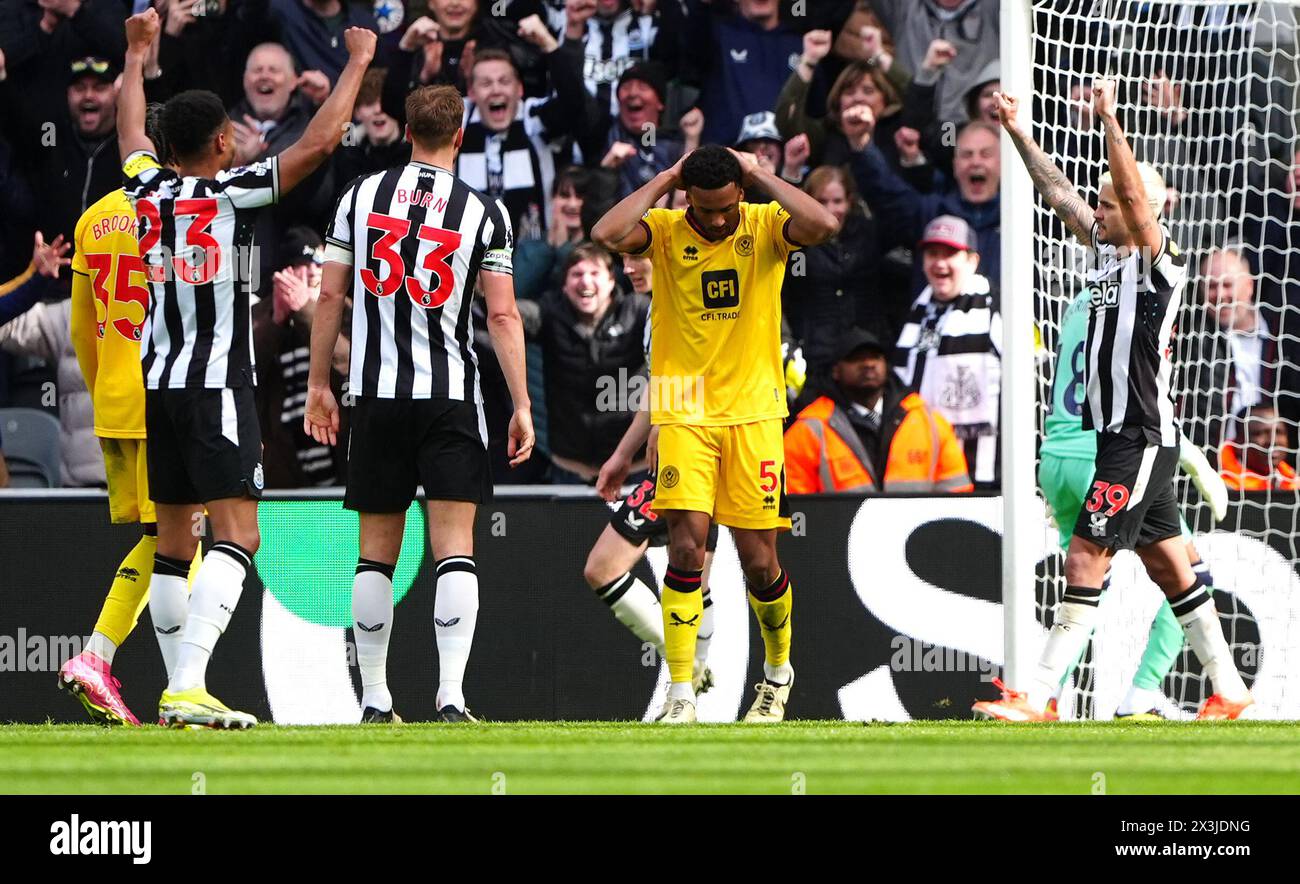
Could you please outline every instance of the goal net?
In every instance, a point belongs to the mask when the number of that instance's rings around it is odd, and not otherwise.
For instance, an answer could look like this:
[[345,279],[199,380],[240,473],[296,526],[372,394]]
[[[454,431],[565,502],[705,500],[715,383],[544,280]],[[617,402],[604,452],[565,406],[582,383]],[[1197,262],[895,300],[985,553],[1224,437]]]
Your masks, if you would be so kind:
[[[1300,171],[1296,170],[1298,57],[1292,4],[1194,0],[1035,0],[1031,20],[1034,136],[1093,206],[1106,162],[1100,126],[1090,112],[1090,83],[1099,75],[1117,79],[1121,122],[1138,159],[1156,166],[1171,189],[1163,222],[1188,259],[1189,278],[1175,334],[1176,385],[1183,431],[1217,464],[1221,445],[1243,435],[1236,416],[1248,405],[1273,402],[1285,419],[1298,416],[1297,357],[1300,341],[1300,252],[1291,257],[1291,234],[1300,247]],[[1263,491],[1235,497],[1228,518],[1217,525],[1193,486],[1180,473],[1179,490],[1196,548],[1211,569],[1222,623],[1247,683],[1254,685],[1260,717],[1300,718],[1300,526],[1295,492]],[[1065,718],[1110,718],[1128,689],[1162,598],[1132,553],[1116,556],[1098,628],[1060,704]],[[1058,218],[1035,196],[1034,221],[1035,320],[1041,342],[1036,377],[1039,434],[1051,396],[1059,321],[1065,307],[1082,286],[1088,251],[1066,234]],[[1194,656],[1186,645],[1163,686],[1171,716],[1191,716],[1211,690]],[[1064,588],[1062,558],[1055,529],[1047,525],[1036,587],[1037,620],[1046,627]],[[1289,444],[1297,444],[1292,423]]]

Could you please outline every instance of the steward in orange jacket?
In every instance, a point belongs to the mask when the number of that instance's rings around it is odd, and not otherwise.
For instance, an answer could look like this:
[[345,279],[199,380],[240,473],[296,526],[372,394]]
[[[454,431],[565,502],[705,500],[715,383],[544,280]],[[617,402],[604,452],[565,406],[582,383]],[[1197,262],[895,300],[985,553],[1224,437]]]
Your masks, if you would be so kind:
[[1242,444],[1235,442],[1225,443],[1219,453],[1220,473],[1228,489],[1247,491],[1261,491],[1268,490],[1291,491],[1300,490],[1300,481],[1295,470],[1285,459],[1285,451],[1289,446],[1287,425],[1270,405],[1257,405],[1248,409],[1244,417],[1244,434],[1248,442],[1242,457]]
[[890,371],[883,346],[869,332],[854,328],[845,335],[837,349],[840,355],[830,371],[835,395],[823,395],[803,410],[784,435],[788,494],[878,490],[889,492],[967,492],[973,489],[963,449],[947,420],[931,409]]

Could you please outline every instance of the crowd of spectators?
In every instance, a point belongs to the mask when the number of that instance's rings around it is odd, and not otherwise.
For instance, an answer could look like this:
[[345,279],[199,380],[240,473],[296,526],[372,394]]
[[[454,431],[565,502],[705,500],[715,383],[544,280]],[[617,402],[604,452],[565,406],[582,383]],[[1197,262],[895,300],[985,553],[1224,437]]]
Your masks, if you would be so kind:
[[[995,487],[1000,377],[1000,137],[993,94],[999,87],[999,0],[408,0],[153,0],[165,23],[145,74],[147,99],[158,102],[189,88],[219,94],[235,125],[239,163],[274,155],[298,137],[335,82],[345,60],[343,29],[360,24],[380,33],[380,48],[355,105],[354,124],[329,162],[257,221],[254,327],[267,488],[342,484],[346,475],[345,444],[331,452],[300,433],[308,342],[320,282],[321,236],[337,195],[353,178],[407,162],[411,150],[403,138],[404,97],[419,84],[452,83],[468,98],[458,176],[506,205],[515,230],[515,287],[528,332],[529,377],[543,457],[515,471],[505,467],[506,390],[489,347],[477,347],[498,483],[591,483],[631,420],[637,397],[608,393],[646,370],[643,338],[653,286],[648,272],[589,243],[590,228],[609,207],[703,142],[751,151],[772,171],[805,188],[842,222],[836,238],[792,257],[783,292],[787,349],[808,380],[792,386],[790,424],[808,446],[808,420],[834,421],[847,450],[873,446],[858,467],[871,484],[888,489],[889,439],[917,437],[916,427],[942,427],[942,468],[924,480],[944,491]],[[126,49],[122,21],[150,0],[0,0],[0,284],[31,272],[33,232],[70,241],[78,215],[121,181],[115,130],[116,81]],[[66,334],[67,271],[35,274],[22,297],[40,303],[0,330],[0,406],[56,407],[63,429],[63,484],[88,487],[105,483],[85,393]],[[1220,301],[1253,298],[1243,281],[1202,294],[1224,336],[1204,358],[1231,376],[1207,378],[1195,414],[1216,413],[1201,441],[1214,450],[1279,361],[1267,343],[1281,321],[1261,308],[1244,319]],[[942,349],[951,316],[977,313],[982,350],[953,359]],[[1255,279],[1245,257],[1230,250],[1205,258],[1213,267]],[[345,323],[333,378],[342,394],[348,355]],[[1289,243],[1295,226],[1259,231],[1259,239]],[[1166,90],[1151,99],[1176,116],[1182,98]],[[877,355],[889,366],[888,378],[876,378]],[[42,395],[53,380],[58,401]]]

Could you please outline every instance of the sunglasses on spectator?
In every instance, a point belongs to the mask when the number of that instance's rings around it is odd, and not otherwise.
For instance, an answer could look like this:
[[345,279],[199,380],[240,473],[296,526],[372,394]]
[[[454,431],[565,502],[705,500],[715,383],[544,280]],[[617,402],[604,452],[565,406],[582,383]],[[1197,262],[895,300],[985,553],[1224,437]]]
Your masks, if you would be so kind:
[[70,69],[71,73],[75,74],[79,74],[87,72],[92,72],[96,74],[104,74],[109,70],[110,64],[107,60],[102,60],[90,58],[87,58],[71,62]]

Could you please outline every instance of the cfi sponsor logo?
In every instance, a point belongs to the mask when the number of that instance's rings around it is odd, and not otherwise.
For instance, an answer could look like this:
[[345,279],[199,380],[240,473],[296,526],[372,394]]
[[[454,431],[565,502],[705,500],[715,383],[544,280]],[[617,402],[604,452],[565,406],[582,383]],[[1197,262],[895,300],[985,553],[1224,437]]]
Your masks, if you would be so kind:
[[72,814],[68,821],[58,820],[50,825],[51,838],[49,848],[52,855],[68,856],[85,855],[120,855],[132,857],[132,863],[139,865],[148,864],[151,859],[151,821],[106,821],[82,820],[78,814]]

